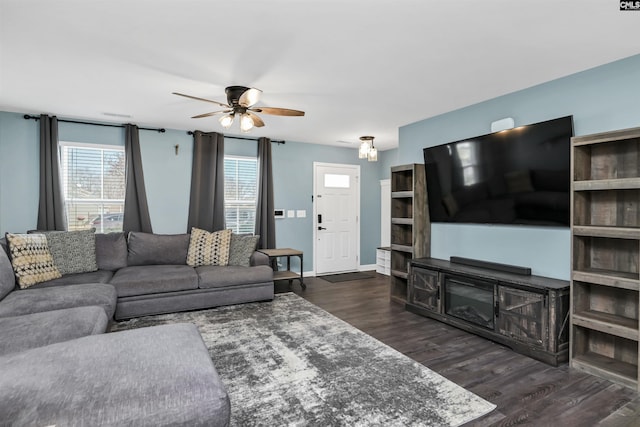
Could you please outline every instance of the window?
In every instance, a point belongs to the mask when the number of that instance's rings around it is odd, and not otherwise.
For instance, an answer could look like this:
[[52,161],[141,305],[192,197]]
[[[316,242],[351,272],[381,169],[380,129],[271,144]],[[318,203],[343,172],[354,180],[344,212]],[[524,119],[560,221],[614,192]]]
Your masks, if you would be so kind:
[[234,233],[248,233],[253,234],[255,230],[255,216],[257,196],[257,158],[226,156],[224,162],[224,170],[225,220],[226,228],[232,229]]
[[350,176],[341,174],[324,174],[324,188],[350,188]]
[[123,221],[125,186],[125,155],[123,147],[76,143],[60,142],[61,152],[62,183],[69,231],[95,227],[97,232],[105,233],[107,232],[122,231]]

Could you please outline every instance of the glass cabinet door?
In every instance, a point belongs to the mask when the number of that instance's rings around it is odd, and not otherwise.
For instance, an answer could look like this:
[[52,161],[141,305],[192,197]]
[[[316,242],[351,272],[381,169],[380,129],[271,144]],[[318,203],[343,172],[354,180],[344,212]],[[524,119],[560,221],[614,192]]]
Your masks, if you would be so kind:
[[440,313],[440,306],[439,275],[437,271],[430,270],[421,268],[411,267],[409,294],[409,299],[410,303],[427,309],[435,312]]
[[513,339],[545,349],[547,348],[548,324],[547,326],[548,312],[545,294],[526,291],[518,289],[498,286],[498,299],[497,322],[498,332]]

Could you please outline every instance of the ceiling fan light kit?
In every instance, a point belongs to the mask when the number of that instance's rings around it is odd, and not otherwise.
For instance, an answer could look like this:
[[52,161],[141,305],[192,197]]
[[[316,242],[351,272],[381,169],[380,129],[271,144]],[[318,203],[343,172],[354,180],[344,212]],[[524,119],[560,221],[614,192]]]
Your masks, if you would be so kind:
[[366,159],[371,162],[377,162],[377,150],[374,146],[373,142],[374,138],[373,136],[360,136],[361,143],[359,149],[359,159]]
[[253,107],[259,101],[262,91],[258,89],[241,86],[230,86],[225,89],[227,97],[227,104],[220,102],[175,92],[172,94],[196,100],[213,103],[227,109],[202,114],[191,117],[198,118],[209,117],[218,114],[225,114],[218,120],[224,129],[229,129],[235,121],[235,117],[239,116],[240,130],[244,133],[248,132],[255,127],[262,127],[265,125],[263,121],[256,113],[260,113],[283,116],[304,116],[304,111],[281,108],[269,107]]
[[234,115],[233,113],[220,117],[219,121],[221,125],[222,125],[224,129],[229,129],[233,123],[234,119]]

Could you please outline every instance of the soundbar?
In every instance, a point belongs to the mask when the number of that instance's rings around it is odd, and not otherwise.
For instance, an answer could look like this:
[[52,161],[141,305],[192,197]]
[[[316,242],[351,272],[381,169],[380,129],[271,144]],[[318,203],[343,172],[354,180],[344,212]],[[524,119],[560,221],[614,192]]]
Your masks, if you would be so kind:
[[460,257],[450,256],[450,262],[453,263],[462,264],[475,267],[490,269],[514,274],[531,276],[531,268],[513,265],[503,264]]

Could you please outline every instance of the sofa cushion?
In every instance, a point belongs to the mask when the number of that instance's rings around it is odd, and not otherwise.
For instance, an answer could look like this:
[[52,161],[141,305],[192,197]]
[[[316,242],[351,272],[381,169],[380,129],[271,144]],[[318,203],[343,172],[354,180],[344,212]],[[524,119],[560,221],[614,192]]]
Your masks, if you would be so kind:
[[34,289],[55,286],[91,283],[108,283],[113,276],[114,272],[105,270],[100,270],[91,272],[65,275],[60,278],[36,284],[30,288]]
[[273,280],[273,270],[267,266],[246,267],[232,266],[202,266],[196,268],[199,278],[199,286],[201,289],[225,287],[237,285],[252,284],[269,282]]
[[121,269],[116,272],[110,282],[117,290],[118,297],[159,293],[193,289],[198,289],[198,276],[193,268],[185,265],[155,265],[153,266],[134,266]]
[[9,246],[12,266],[20,288],[25,289],[35,284],[45,281],[61,277],[61,274],[54,264],[52,256],[50,252],[46,236],[39,234],[17,234],[7,233],[6,236]]
[[56,286],[39,289],[18,290],[10,293],[0,303],[0,317],[9,317],[62,309],[87,306],[99,306],[103,308],[107,317],[111,319],[115,311],[117,296],[115,288],[108,284],[97,284],[91,284]]
[[229,256],[229,252],[232,230],[229,229],[211,232],[193,227],[191,231],[190,242],[188,247],[187,264],[194,267],[205,265],[219,265],[223,266],[228,264]]
[[0,248],[0,301],[8,294],[15,289],[15,277],[14,272],[7,254],[4,250]]
[[230,418],[229,398],[195,325],[189,324],[173,324],[86,337],[0,357],[0,414],[14,426],[208,426],[213,427],[228,426]]
[[250,259],[256,248],[260,237],[259,235],[241,234],[243,235],[232,233],[229,250],[229,258],[228,265],[250,267]]
[[12,317],[0,318],[0,355],[21,351],[91,335],[103,333],[107,330],[109,321],[103,309],[97,306],[88,306],[57,310]]
[[62,275],[89,272],[98,270],[96,262],[95,229],[87,229],[89,230],[65,231],[43,231],[37,233],[46,235],[50,251],[55,265]]
[[120,232],[116,232],[114,233],[99,233],[95,235],[96,255],[96,262],[98,269],[113,271],[127,266],[127,261],[128,253],[127,242],[124,233]]
[[188,234],[166,235],[138,232],[130,232],[128,236],[128,258],[127,262],[129,266],[148,265],[186,265],[187,253],[190,238]]

